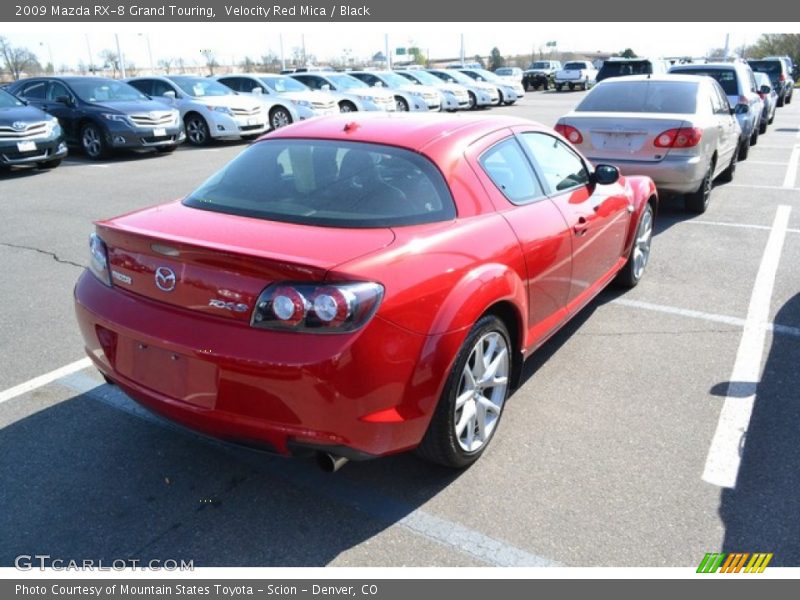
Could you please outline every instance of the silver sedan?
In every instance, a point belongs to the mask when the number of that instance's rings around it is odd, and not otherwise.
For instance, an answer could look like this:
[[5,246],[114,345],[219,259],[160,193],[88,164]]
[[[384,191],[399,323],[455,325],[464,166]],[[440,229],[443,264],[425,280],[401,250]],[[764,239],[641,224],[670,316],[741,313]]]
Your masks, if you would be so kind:
[[703,213],[708,205],[714,180],[731,181],[735,171],[741,130],[724,92],[718,83],[710,77],[675,75],[637,76],[608,79],[596,85],[574,110],[559,119],[555,129],[594,162],[613,163],[625,174],[646,175],[652,178],[660,192],[684,195],[686,210]]

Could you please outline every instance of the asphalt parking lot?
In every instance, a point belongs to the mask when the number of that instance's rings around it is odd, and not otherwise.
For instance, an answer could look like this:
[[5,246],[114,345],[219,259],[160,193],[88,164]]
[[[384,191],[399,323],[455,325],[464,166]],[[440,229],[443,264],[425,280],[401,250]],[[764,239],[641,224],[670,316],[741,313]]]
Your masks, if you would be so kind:
[[[182,148],[170,156],[124,156],[98,164],[74,155],[53,172],[17,172],[0,176],[0,299],[5,307],[0,336],[0,566],[12,566],[16,555],[40,553],[67,559],[193,559],[196,566],[696,566],[707,552],[773,552],[773,566],[800,566],[800,268],[800,100],[779,109],[774,123],[738,168],[734,182],[715,188],[708,212],[698,217],[684,212],[680,200],[662,200],[650,263],[643,282],[631,292],[608,289],[525,364],[525,384],[511,397],[497,436],[481,461],[460,473],[437,468],[408,455],[349,465],[334,475],[323,474],[311,463],[281,459],[213,442],[176,428],[139,408],[90,368],[68,368],[44,380],[38,378],[84,358],[72,307],[72,288],[86,260],[91,222],[184,195],[245,147],[243,143],[216,144],[206,149]],[[519,105],[486,112],[517,114],[553,125],[584,93],[529,92]]]

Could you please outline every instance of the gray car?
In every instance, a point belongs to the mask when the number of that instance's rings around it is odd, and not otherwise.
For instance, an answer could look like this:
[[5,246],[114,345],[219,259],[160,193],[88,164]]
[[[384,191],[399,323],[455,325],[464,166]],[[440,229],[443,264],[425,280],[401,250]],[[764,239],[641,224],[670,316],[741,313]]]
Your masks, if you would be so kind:
[[471,108],[471,100],[469,92],[465,87],[458,84],[447,83],[424,70],[418,69],[410,69],[408,70],[397,70],[395,72],[405,78],[413,85],[425,86],[439,91],[442,97],[442,101],[441,110],[451,112],[458,110],[463,110]]
[[608,79],[596,85],[574,110],[559,119],[555,129],[594,163],[612,163],[625,174],[650,176],[661,193],[683,194],[687,210],[698,213],[704,212],[708,205],[714,178],[729,182],[735,174],[741,130],[721,86],[709,77],[666,75],[660,76],[648,75]]
[[738,61],[725,63],[690,64],[676,65],[670,68],[669,73],[699,75],[705,75],[713,78],[720,84],[728,98],[730,105],[734,107],[736,116],[741,128],[742,134],[740,142],[739,160],[745,160],[749,153],[749,146],[757,144],[760,128],[760,121],[763,108],[763,102],[759,96],[753,72],[747,63]]
[[525,90],[520,81],[513,81],[509,79],[505,79],[487,70],[479,68],[459,68],[458,70],[474,80],[481,82],[486,82],[490,84],[495,85],[500,96],[498,104],[511,105],[524,96]]
[[396,107],[394,95],[388,91],[370,87],[360,80],[345,73],[321,71],[295,73],[290,76],[313,90],[334,92],[340,95],[339,108],[340,112],[367,111],[381,111],[392,112],[396,111]]
[[767,74],[762,72],[755,72],[754,74],[758,88],[758,92],[763,102],[764,106],[762,113],[760,134],[766,133],[769,124],[773,124],[777,108],[779,97],[777,92]]
[[469,93],[469,108],[473,109],[499,104],[500,98],[497,87],[492,84],[477,81],[472,79],[460,71],[453,69],[428,69],[427,72],[435,76],[446,83],[457,84],[466,88]]

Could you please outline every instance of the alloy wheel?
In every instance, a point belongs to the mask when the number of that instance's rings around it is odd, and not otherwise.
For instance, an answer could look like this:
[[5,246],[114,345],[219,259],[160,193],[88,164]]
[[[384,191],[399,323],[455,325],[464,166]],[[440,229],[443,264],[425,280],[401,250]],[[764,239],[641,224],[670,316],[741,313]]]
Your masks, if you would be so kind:
[[491,437],[502,411],[509,380],[509,352],[507,343],[503,335],[496,331],[490,331],[479,338],[473,347],[461,375],[455,402],[454,428],[456,438],[460,447],[467,452],[475,452],[481,449]]
[[633,275],[636,280],[640,279],[649,260],[653,229],[653,216],[652,212],[649,208],[645,208],[638,228],[633,250]]
[[281,108],[278,108],[273,111],[270,121],[271,126],[274,130],[288,125],[292,123],[291,117],[285,109]]
[[206,123],[199,117],[192,117],[186,121],[186,134],[190,142],[194,145],[201,145],[205,144],[208,138],[208,133]]
[[102,153],[102,141],[98,132],[93,126],[88,126],[83,130],[82,141],[83,148],[91,158],[99,157]]

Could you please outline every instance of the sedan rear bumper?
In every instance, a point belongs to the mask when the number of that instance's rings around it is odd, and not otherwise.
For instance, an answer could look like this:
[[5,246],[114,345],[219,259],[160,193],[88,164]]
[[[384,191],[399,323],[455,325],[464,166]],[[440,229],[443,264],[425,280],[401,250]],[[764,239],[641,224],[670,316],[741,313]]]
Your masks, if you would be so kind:
[[429,337],[405,331],[376,316],[359,332],[339,335],[319,335],[269,331],[221,318],[211,318],[149,300],[103,284],[86,271],[75,286],[75,310],[87,353],[99,370],[140,404],[182,425],[215,437],[290,455],[297,448],[331,448],[333,453],[367,457],[389,454],[415,447],[424,435],[450,363],[440,364],[443,344],[455,354],[463,333]]
[[641,161],[610,159],[603,157],[589,156],[590,161],[595,164],[606,163],[616,165],[624,175],[641,175],[650,177],[654,182],[659,192],[667,192],[679,194],[690,193],[699,189],[708,167],[708,160],[702,156],[675,156],[667,155],[664,159],[657,161]]

